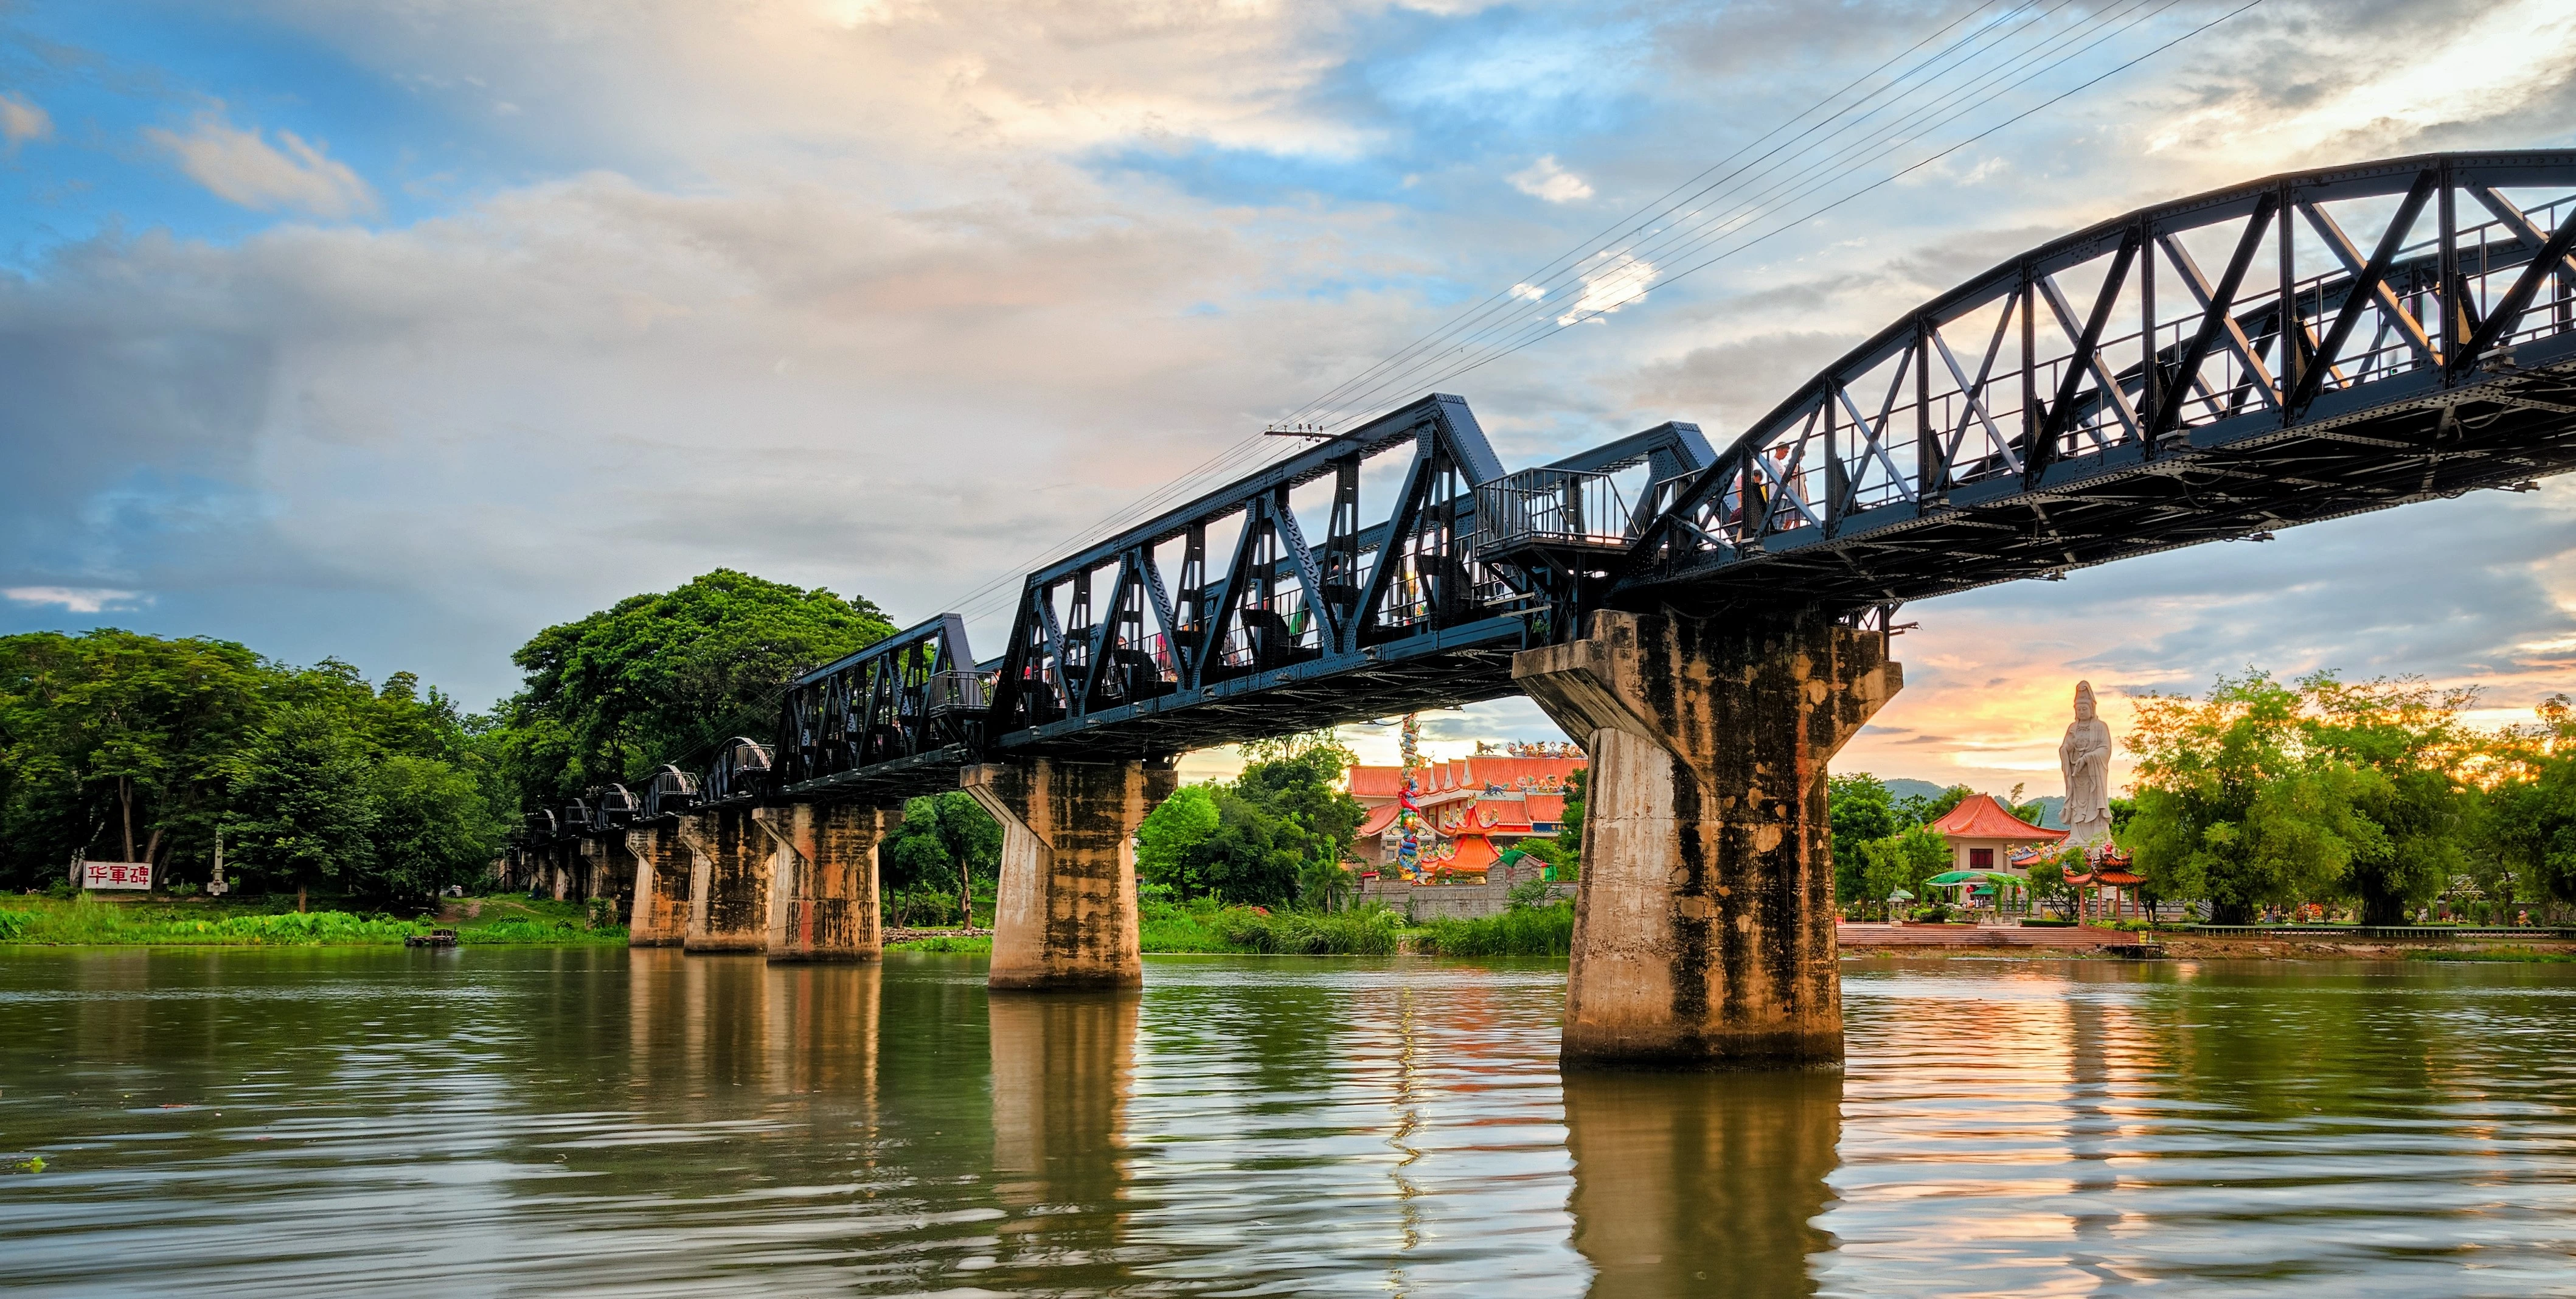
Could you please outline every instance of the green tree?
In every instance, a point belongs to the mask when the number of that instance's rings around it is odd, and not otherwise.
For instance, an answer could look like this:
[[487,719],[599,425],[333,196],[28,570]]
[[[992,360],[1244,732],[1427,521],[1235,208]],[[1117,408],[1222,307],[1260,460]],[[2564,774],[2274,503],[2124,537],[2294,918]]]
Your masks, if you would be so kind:
[[1176,897],[1190,897],[1205,891],[1192,869],[1197,852],[1218,829],[1219,815],[1212,789],[1204,784],[1181,787],[1146,816],[1138,831],[1137,868],[1142,881],[1167,887]]
[[223,824],[231,850],[227,864],[270,886],[293,885],[302,911],[310,888],[370,874],[375,863],[373,835],[379,818],[367,755],[362,741],[325,708],[292,704],[277,710],[268,724],[232,764],[232,811]]
[[688,759],[745,730],[765,737],[778,693],[797,676],[880,640],[894,629],[879,609],[863,597],[844,598],[824,588],[802,589],[719,568],[666,593],[636,595],[577,621],[546,628],[512,656],[526,676],[524,688],[503,706],[509,733],[502,745],[512,783],[529,802],[568,798],[593,785],[634,779],[658,763]]
[[952,791],[906,800],[903,824],[880,844],[880,888],[889,893],[926,891],[944,894],[955,888],[959,908],[970,923],[973,896],[998,885],[1003,829],[966,791]]
[[1572,771],[1567,781],[1564,810],[1558,841],[1572,855],[1579,866],[1582,849],[1582,836],[1588,804],[1589,766]]
[[208,862],[223,809],[227,758],[244,744],[265,714],[275,672],[241,644],[205,639],[168,640],[111,628],[76,635],[42,632],[0,637],[0,880],[19,886],[63,877],[73,851],[169,866],[175,861]]
[[2309,707],[2303,737],[2309,753],[2377,775],[2359,784],[2354,809],[2379,831],[2358,841],[2346,868],[2345,889],[2358,900],[2363,924],[2403,924],[2409,910],[2442,892],[2452,875],[2467,871],[2465,847],[2475,815],[2478,791],[2468,780],[2471,767],[2486,754],[2487,739],[2467,726],[2460,715],[2476,701],[2474,688],[2438,692],[2415,678],[2348,684],[2323,671],[2298,682]]
[[2536,724],[2511,729],[2497,738],[2493,751],[2497,769],[2474,834],[2486,890],[2508,908],[2525,898],[2550,897],[2562,902],[2576,901],[2576,710],[2562,693],[2540,703]]
[[1884,783],[1871,773],[1857,773],[1828,775],[1828,807],[1837,899],[1848,905],[1865,901],[1866,889],[1862,848],[1867,842],[1892,836],[1899,830],[1893,798]]
[[1177,792],[1140,827],[1139,870],[1151,882],[1164,885],[1183,898],[1212,896],[1231,903],[1277,907],[1299,904],[1325,908],[1335,903],[1348,878],[1341,868],[1366,809],[1341,790],[1343,773],[1356,757],[1327,731],[1244,745],[1247,764],[1236,779]]
[[2136,807],[2126,843],[2155,897],[2208,899],[2221,923],[2246,923],[2262,904],[2292,903],[2336,894],[2354,857],[2386,852],[2385,835],[2360,809],[2361,801],[2382,796],[2385,776],[2306,748],[2301,692],[2253,670],[2240,678],[2221,678],[2205,700],[2153,695],[2138,699],[2137,724],[2128,742],[2138,754]]
[[1946,836],[1920,823],[1891,836],[1867,842],[1861,846],[1864,891],[1871,902],[1882,903],[1900,889],[1922,900],[1926,880],[1950,868],[1954,856]]

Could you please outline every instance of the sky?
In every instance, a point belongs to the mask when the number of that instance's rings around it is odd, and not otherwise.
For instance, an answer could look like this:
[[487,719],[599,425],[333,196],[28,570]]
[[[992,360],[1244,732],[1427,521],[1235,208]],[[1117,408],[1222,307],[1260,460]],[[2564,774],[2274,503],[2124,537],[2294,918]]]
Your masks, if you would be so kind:
[[[1973,7],[1974,0],[1767,4],[865,0],[114,3],[0,5],[0,579],[0,632],[106,626],[233,639],[291,663],[336,656],[376,678],[408,669],[476,706],[516,688],[508,654],[538,629],[721,566],[871,598],[907,624],[1066,549],[1093,524],[1542,265]],[[2050,23],[2129,14],[2122,38],[1993,97],[1988,135],[1686,279],[1655,279],[1643,299],[1439,386],[1465,396],[1512,468],[1678,418],[1722,443],[1851,344],[1931,295],[2053,234],[2145,204],[2278,171],[2429,150],[2576,144],[2576,12],[2559,1],[2270,0],[2120,72],[2113,69],[2244,0],[2045,0]],[[2245,667],[2479,684],[2496,723],[2576,680],[2576,485],[2562,480],[2122,563],[1908,607],[1905,689],[1836,762],[1841,770],[2056,793],[2054,748],[2076,679],[2091,679],[2116,730],[2138,694],[2196,690]],[[1425,718],[1435,753],[1556,732],[1517,698]],[[1390,728],[1354,728],[1364,758],[1389,758]],[[2104,79],[2015,123],[2001,121],[2101,73]]]

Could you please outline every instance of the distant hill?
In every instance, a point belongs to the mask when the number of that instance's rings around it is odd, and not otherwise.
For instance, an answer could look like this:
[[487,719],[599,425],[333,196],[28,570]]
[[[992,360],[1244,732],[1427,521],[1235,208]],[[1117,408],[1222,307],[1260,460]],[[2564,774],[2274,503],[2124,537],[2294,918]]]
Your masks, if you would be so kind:
[[[1900,800],[1910,797],[1932,798],[1940,794],[1945,786],[1924,780],[1905,778],[1891,778],[1882,781],[1894,799]],[[2063,829],[2065,824],[2060,814],[2064,800],[2062,796],[2045,796],[2035,799],[2044,807],[2041,824],[2044,828]],[[2000,802],[2003,794],[1996,791],[1996,796]]]

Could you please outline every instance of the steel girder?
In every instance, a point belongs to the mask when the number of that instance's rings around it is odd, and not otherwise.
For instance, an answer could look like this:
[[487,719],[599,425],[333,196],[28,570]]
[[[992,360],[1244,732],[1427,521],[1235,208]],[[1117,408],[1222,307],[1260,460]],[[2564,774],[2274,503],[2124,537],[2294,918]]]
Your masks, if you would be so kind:
[[1673,602],[1708,608],[1789,600],[1859,610],[2181,546],[2522,481],[2576,466],[2576,152],[2431,155],[2279,176],[2123,215],[2035,249],[1926,304],[1841,358],[1735,440],[1708,470],[1657,486],[1652,521],[1635,536],[1605,601],[1634,607]]
[[[953,788],[958,765],[1010,755],[1103,759],[1157,755],[1510,693],[1509,656],[1528,644],[1570,637],[1594,607],[1821,605],[1885,633],[1900,602],[2120,559],[2576,469],[2576,153],[2439,154],[2277,176],[2126,214],[2038,247],[1927,303],[1840,358],[1717,454],[1690,424],[1667,424],[1519,476],[1530,493],[1592,491],[1585,476],[1646,464],[1651,485],[1613,538],[1594,509],[1581,537],[1551,538],[1519,518],[1511,544],[1479,544],[1478,489],[1510,486],[1463,399],[1436,393],[1028,575],[1003,657],[977,666],[954,614],[923,623],[795,682],[782,707],[776,750],[734,739],[698,784],[670,767],[643,794],[640,816],[753,797],[889,799]],[[1399,470],[1393,501],[1363,521],[1358,480],[1372,461]],[[579,833],[594,814],[580,803],[529,825],[532,839]],[[1292,491],[1331,479],[1320,530],[1290,504]]]

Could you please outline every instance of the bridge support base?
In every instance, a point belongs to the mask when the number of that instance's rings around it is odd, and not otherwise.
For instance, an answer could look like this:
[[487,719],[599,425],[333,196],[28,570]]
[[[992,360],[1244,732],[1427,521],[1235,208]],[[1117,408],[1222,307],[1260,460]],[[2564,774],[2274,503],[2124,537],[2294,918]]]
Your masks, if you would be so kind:
[[849,804],[797,804],[754,809],[753,820],[775,842],[766,947],[769,961],[873,961],[882,957],[877,849],[882,836],[901,822],[901,812]]
[[635,863],[621,835],[613,838],[583,838],[579,847],[581,874],[580,897],[585,901],[602,897],[624,902],[634,879]]
[[1178,786],[1178,774],[1170,762],[1073,763],[1043,758],[965,768],[960,784],[1003,825],[1004,833],[993,955],[987,984],[994,989],[1045,989],[1138,986],[1142,981],[1132,837],[1148,812]]
[[1514,679],[1589,751],[1591,775],[1563,1039],[1566,1066],[1690,1069],[1837,1067],[1843,1056],[1825,763],[1902,685],[1901,667],[1886,660],[1882,640],[1811,611],[1701,619],[1603,611],[1584,640],[1521,652]]
[[630,947],[680,946],[685,940],[691,911],[694,856],[682,841],[680,823],[666,820],[626,832],[626,848],[635,861],[635,874],[629,918]]
[[684,816],[679,823],[680,838],[692,854],[690,910],[683,946],[689,952],[761,952],[767,946],[773,852],[767,836],[753,824],[751,808],[727,807]]

